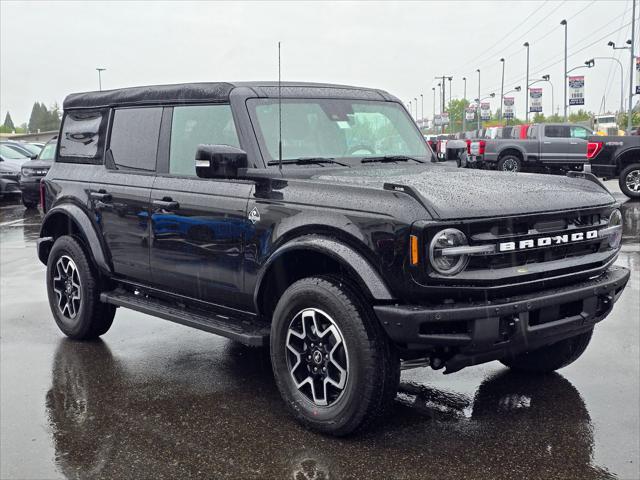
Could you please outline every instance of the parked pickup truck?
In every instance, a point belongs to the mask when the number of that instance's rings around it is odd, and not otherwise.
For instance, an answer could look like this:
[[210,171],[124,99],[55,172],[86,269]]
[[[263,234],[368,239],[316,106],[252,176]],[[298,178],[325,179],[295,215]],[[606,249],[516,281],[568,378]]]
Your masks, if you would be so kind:
[[618,178],[620,188],[624,194],[631,198],[640,198],[640,136],[594,136],[589,138],[587,153],[592,173],[605,179]]
[[[292,415],[309,428],[336,435],[346,435],[373,422],[394,404],[402,368],[426,366],[452,373],[472,365],[498,360],[513,370],[536,375],[557,370],[577,360],[589,344],[594,328],[608,316],[630,277],[629,269],[613,265],[620,251],[623,227],[617,200],[591,174],[571,172],[566,176],[510,175],[488,171],[472,172],[430,163],[432,152],[401,101],[385,91],[327,84],[248,82],[149,86],[68,95],[54,159],[41,184],[44,216],[37,246],[38,257],[46,266],[45,283],[53,319],[63,333],[75,340],[90,340],[107,334],[118,308],[130,309],[269,350],[275,383]],[[123,328],[130,317],[118,316]]]
[[480,139],[471,143],[469,149],[469,165],[481,168],[485,168],[516,172],[521,170],[538,171],[563,171],[574,170],[581,171],[587,159],[587,139],[592,133],[588,128],[579,125],[567,124],[534,124],[529,127],[526,139]]

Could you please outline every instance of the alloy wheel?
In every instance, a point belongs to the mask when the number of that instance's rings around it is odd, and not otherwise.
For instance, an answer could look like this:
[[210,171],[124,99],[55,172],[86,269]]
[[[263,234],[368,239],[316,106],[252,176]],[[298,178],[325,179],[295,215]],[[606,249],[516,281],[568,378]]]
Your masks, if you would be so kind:
[[328,314],[315,308],[307,308],[294,316],[289,325],[286,340],[286,352],[288,369],[296,387],[308,400],[319,406],[328,406],[337,402],[342,395],[347,383],[349,367],[347,349],[341,330]]
[[635,192],[640,192],[640,169],[635,169],[637,170],[632,170],[626,175],[625,179],[625,183],[627,187],[630,191]]
[[81,303],[81,284],[78,269],[74,261],[68,255],[63,255],[56,262],[53,280],[53,290],[57,297],[57,305],[60,312],[64,317],[71,320],[75,319],[78,314]]
[[516,172],[518,171],[518,165],[516,160],[512,158],[509,158],[504,161],[503,166],[503,171],[507,171]]

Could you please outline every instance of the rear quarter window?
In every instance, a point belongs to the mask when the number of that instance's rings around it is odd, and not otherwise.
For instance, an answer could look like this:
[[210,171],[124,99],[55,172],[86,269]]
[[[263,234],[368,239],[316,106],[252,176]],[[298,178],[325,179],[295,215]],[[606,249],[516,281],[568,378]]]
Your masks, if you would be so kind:
[[58,156],[58,161],[76,163],[101,163],[104,146],[106,125],[107,111],[72,111],[66,113],[63,121],[60,139],[60,146]]

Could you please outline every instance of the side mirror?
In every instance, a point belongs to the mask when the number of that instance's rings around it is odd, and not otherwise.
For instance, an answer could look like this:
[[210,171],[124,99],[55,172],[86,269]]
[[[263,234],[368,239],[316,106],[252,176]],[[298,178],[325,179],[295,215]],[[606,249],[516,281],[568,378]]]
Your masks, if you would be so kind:
[[31,154],[29,158],[32,160],[33,160],[37,159],[38,155],[37,154],[33,154],[32,156]]
[[196,173],[198,177],[205,178],[238,178],[238,169],[246,169],[248,164],[247,153],[236,147],[225,145],[214,145],[200,144],[197,149],[195,159]]

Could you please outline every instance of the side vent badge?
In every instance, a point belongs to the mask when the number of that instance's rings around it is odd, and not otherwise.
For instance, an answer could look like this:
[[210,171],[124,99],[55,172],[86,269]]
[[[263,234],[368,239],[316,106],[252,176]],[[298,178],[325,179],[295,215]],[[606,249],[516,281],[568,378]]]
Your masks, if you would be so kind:
[[251,211],[248,216],[248,219],[253,223],[251,224],[255,224],[260,221],[260,214],[257,208],[255,206]]

